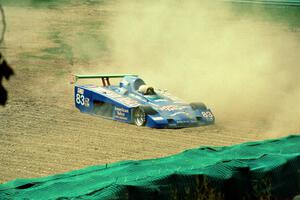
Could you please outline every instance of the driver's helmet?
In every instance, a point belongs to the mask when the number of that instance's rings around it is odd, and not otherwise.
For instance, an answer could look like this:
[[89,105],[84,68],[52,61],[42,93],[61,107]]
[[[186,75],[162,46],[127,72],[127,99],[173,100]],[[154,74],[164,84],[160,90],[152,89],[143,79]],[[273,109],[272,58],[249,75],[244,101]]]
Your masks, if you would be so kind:
[[146,85],[142,85],[138,88],[138,92],[144,95],[155,95],[154,88],[150,86]]

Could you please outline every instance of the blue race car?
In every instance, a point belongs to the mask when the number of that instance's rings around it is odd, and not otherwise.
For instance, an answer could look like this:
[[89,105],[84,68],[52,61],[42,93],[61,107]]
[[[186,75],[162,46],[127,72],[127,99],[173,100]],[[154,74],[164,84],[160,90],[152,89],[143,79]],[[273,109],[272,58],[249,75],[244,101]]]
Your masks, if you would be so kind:
[[[102,74],[100,75],[74,75],[73,83],[75,83],[74,98],[76,107],[83,113],[88,113],[123,122],[134,124],[138,126],[146,126],[154,128],[174,128],[193,127],[203,125],[214,124],[215,118],[210,109],[209,109],[202,103],[192,103],[188,104],[162,90],[154,90],[154,88],[146,85],[144,81],[136,75],[126,74]],[[102,86],[92,84],[84,85],[80,85],[76,83],[80,79],[102,79]],[[110,78],[122,78],[121,82],[117,85],[110,85]]]

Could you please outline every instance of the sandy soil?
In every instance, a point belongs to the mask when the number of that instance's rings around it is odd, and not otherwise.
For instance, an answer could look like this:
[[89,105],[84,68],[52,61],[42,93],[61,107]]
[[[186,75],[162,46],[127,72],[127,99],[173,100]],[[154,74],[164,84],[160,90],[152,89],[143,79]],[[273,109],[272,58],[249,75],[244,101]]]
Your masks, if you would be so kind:
[[[100,49],[100,53],[88,58],[80,54],[80,50],[67,51],[71,44],[81,42],[80,33],[86,33],[88,38],[94,38],[87,33],[102,35],[106,32],[105,26],[113,9],[113,5],[105,5],[97,6],[85,4],[62,7],[50,8],[30,8],[9,6],[5,7],[7,18],[8,29],[2,50],[13,67],[16,74],[10,81],[4,83],[9,92],[9,102],[4,108],[0,108],[0,183],[18,178],[37,177],[58,173],[81,168],[91,165],[98,165],[123,160],[155,158],[177,153],[189,148],[193,148],[205,145],[216,146],[230,145],[243,142],[271,138],[275,136],[263,134],[266,128],[263,122],[246,121],[238,126],[231,120],[217,120],[215,125],[196,128],[190,128],[174,130],[160,130],[143,128],[82,114],[74,108],[73,95],[73,86],[69,84],[69,74],[83,67],[88,70],[93,68],[97,63],[97,69],[100,73],[111,61],[106,55],[105,45]],[[101,61],[95,62],[94,57],[101,57]],[[290,131],[279,136],[290,135]],[[60,39],[64,37],[64,43]]]

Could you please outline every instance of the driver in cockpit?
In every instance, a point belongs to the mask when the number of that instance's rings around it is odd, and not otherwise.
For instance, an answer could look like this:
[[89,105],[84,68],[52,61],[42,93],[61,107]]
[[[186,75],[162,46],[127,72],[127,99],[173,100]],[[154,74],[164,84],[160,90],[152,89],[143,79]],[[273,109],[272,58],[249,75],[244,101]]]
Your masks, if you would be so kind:
[[138,92],[144,95],[156,95],[156,94],[153,87],[146,85],[141,85],[138,90]]

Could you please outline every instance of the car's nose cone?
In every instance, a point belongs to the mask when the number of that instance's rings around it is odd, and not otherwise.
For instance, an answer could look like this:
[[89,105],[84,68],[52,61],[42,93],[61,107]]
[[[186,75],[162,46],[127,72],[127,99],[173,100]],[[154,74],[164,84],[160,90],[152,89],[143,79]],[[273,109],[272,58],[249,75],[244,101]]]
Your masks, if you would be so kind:
[[185,127],[192,126],[192,125],[197,123],[197,121],[195,117],[190,114],[186,112],[179,112],[177,113],[172,114],[174,115],[170,115],[168,119],[167,118],[169,127]]

